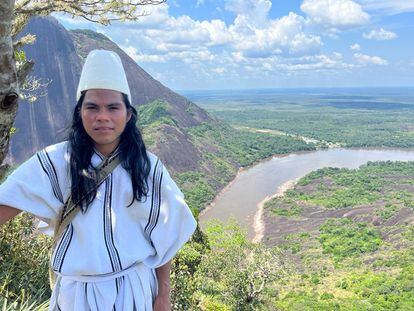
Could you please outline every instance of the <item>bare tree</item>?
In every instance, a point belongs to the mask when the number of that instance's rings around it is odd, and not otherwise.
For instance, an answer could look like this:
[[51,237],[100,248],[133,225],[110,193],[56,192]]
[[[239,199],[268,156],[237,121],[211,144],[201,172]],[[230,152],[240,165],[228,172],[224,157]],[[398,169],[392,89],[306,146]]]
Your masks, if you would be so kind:
[[0,7],[0,181],[9,167],[3,163],[8,151],[11,130],[18,110],[19,86],[23,85],[33,67],[34,63],[26,59],[19,54],[20,47],[35,42],[35,36],[27,35],[18,40],[17,35],[24,29],[31,17],[39,15],[46,16],[54,12],[61,12],[69,14],[73,17],[81,17],[89,21],[107,25],[112,21],[134,21],[147,14],[144,6],[163,4],[166,0],[52,0],[0,0]]

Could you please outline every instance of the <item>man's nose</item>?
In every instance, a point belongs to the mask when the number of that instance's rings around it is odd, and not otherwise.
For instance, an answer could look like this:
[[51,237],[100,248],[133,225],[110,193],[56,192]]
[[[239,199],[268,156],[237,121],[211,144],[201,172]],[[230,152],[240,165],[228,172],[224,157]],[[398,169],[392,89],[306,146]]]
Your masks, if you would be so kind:
[[108,110],[107,112],[106,109],[102,109],[98,111],[97,116],[97,120],[101,120],[100,121],[104,120],[108,120],[109,116]]

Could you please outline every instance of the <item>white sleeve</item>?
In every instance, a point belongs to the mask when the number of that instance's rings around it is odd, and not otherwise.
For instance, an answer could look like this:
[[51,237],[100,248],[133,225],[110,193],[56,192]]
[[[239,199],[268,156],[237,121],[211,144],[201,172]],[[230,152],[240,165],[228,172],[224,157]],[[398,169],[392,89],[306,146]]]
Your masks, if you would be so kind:
[[[47,223],[47,225],[53,227],[59,214],[59,212],[63,205],[63,200],[58,181],[54,164],[50,160],[46,152],[43,150],[33,156],[21,165],[13,172],[8,177],[0,186],[0,204],[9,206],[29,213]],[[39,228],[45,233],[50,233],[50,228],[45,227],[44,223]]]
[[[159,195],[157,195],[157,189],[154,189],[153,196],[153,204],[149,221],[146,228],[152,245],[155,250],[155,254],[144,260],[145,264],[152,268],[160,267],[172,259],[178,251],[190,238],[196,228],[197,224],[188,205],[185,203],[183,194],[171,177],[165,167],[159,162],[159,174],[154,174],[155,178],[159,180]],[[157,182],[153,183],[156,187]]]

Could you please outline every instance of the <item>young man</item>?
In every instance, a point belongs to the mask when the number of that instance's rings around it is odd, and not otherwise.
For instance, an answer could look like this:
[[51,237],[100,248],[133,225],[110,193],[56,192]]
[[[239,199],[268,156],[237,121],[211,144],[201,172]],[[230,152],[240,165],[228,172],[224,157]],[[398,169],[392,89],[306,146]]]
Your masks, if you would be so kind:
[[[51,259],[51,268],[57,276],[51,299],[50,310],[76,311],[89,310],[171,310],[169,280],[171,259],[190,237],[196,228],[196,222],[184,200],[184,196],[158,158],[146,149],[140,133],[136,126],[137,116],[136,110],[131,106],[131,96],[126,77],[120,58],[115,52],[94,49],[88,56],[83,67],[77,93],[78,102],[74,111],[72,126],[68,141],[50,146],[39,152],[14,171],[0,187],[0,225],[15,216],[21,211],[27,211],[42,220],[39,230],[50,234],[59,224],[61,219],[70,214],[65,205],[70,197],[80,208],[58,238]],[[97,167],[104,161],[110,162],[117,158],[121,162],[110,172],[98,187],[99,173]]]

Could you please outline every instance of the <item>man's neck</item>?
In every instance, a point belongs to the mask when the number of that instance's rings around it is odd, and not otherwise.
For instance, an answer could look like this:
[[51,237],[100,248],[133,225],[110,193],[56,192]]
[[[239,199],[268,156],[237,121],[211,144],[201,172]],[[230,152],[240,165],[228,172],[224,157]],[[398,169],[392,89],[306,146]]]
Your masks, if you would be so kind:
[[107,157],[118,147],[118,143],[114,144],[100,145],[95,145],[94,147],[96,151],[97,151],[104,156]]

